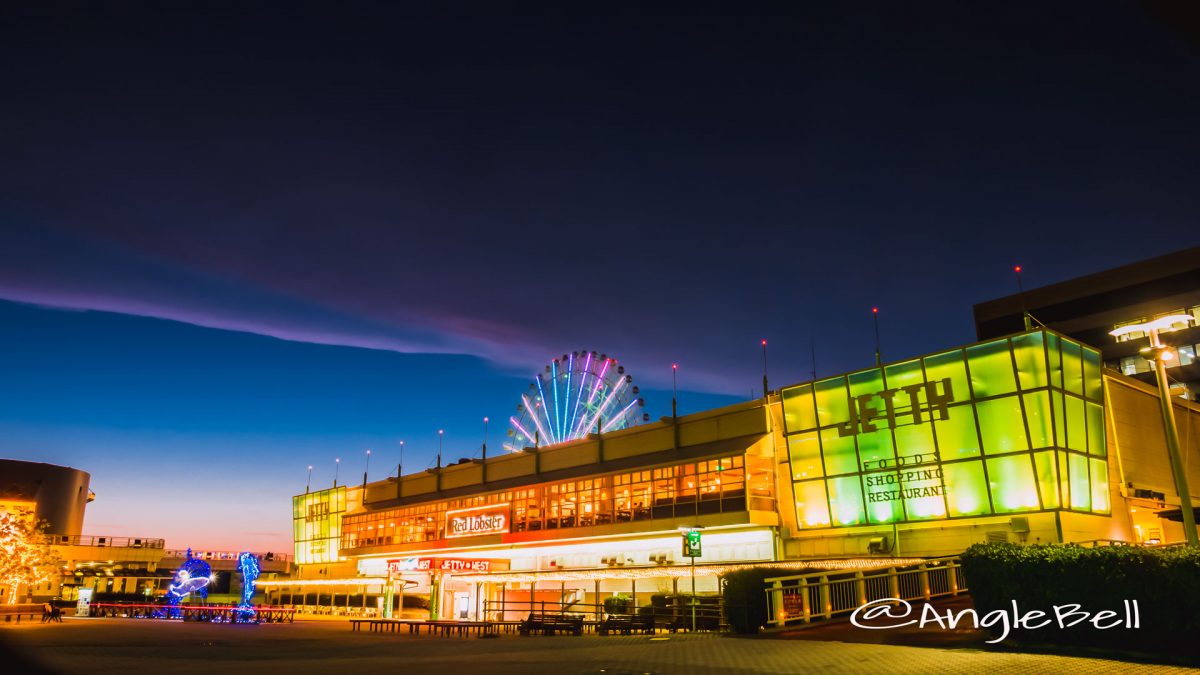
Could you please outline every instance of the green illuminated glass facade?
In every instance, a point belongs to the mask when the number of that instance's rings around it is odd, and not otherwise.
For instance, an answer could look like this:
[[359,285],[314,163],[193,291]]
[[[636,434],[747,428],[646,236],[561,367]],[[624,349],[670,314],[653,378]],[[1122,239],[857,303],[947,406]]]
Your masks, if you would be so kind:
[[840,527],[1061,509],[1103,514],[1110,513],[1100,352],[1049,331],[1035,331],[783,389],[782,393],[785,431],[800,528]]
[[295,562],[299,564],[320,563],[329,563],[338,561],[343,516],[346,510],[346,486],[339,487],[293,496],[293,510],[294,530],[293,534]]

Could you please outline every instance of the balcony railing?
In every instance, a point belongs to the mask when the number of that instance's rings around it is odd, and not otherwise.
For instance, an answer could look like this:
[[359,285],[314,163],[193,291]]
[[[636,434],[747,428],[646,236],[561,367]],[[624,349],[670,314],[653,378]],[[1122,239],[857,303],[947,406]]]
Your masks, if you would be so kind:
[[88,546],[102,547],[161,549],[165,548],[165,540],[157,538],[133,537],[120,537],[100,535],[46,535],[46,542],[52,545]]
[[[191,550],[192,557],[210,561],[221,560],[237,561],[240,555],[241,551],[211,551]],[[290,562],[293,557],[289,554],[274,552],[252,552],[260,561],[271,562]],[[183,559],[187,557],[188,549],[170,549],[165,552],[164,558],[178,558]]]
[[778,627],[799,621],[805,623],[851,613],[860,606],[883,600],[929,600],[933,598],[954,595],[968,591],[958,556],[928,560],[915,566],[897,567],[871,572],[856,571],[851,573],[821,572],[764,579],[769,611],[768,624]]

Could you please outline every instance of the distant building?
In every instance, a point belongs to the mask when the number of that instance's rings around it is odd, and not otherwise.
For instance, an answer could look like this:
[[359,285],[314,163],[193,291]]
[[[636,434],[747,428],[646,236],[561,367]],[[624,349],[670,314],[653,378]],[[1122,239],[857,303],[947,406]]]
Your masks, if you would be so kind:
[[1154,383],[1154,374],[1148,362],[1138,354],[1148,343],[1148,337],[1139,331],[1115,338],[1108,333],[1118,327],[1174,314],[1189,314],[1195,319],[1190,325],[1182,322],[1161,334],[1164,343],[1174,347],[1178,357],[1167,367],[1173,394],[1200,401],[1200,324],[1200,246],[1188,249],[974,305],[976,332],[980,340],[1016,333],[1025,330],[1023,316],[1026,311],[1040,324],[1100,349],[1105,366],[1148,383]]
[[96,497],[89,489],[90,474],[73,468],[44,463],[12,460],[0,460],[0,503],[22,502],[32,506],[34,517],[46,522],[50,533],[66,535],[77,535],[81,533],[86,505]]
[[[63,562],[61,573],[50,582],[31,589],[19,589],[20,597],[40,602],[52,599],[74,600],[80,589],[92,589],[97,600],[137,597],[152,598],[163,594],[176,568],[184,560],[185,550],[166,550],[165,540],[160,538],[82,534],[86,506],[96,498],[89,488],[90,475],[82,470],[45,463],[0,459],[0,510],[27,512],[47,525],[46,538]],[[219,578],[213,592],[235,596],[240,593],[240,578],[235,572],[237,551],[197,551],[195,555],[209,561]],[[263,552],[259,556],[264,580],[290,572],[290,555]]]

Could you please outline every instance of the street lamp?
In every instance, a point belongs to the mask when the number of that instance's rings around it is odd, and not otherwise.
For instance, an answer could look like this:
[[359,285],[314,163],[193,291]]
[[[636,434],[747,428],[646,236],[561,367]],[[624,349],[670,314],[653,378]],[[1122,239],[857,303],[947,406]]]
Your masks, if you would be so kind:
[[1194,547],[1200,545],[1197,535],[1196,526],[1185,469],[1182,461],[1177,430],[1166,372],[1165,361],[1174,358],[1174,354],[1160,340],[1159,331],[1179,323],[1187,324],[1193,321],[1193,317],[1184,313],[1159,318],[1145,323],[1123,326],[1109,332],[1114,338],[1138,331],[1145,331],[1149,337],[1149,346],[1141,350],[1141,355],[1153,364],[1159,389],[1160,405],[1169,456],[1181,505],[1181,513],[1187,544]]

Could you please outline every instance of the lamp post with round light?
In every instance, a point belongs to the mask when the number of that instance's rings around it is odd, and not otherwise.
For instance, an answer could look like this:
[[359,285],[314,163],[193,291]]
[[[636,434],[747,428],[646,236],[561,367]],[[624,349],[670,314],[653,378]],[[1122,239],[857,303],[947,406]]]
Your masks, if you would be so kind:
[[1181,514],[1186,541],[1189,546],[1200,546],[1197,535],[1196,526],[1185,469],[1182,461],[1177,430],[1166,372],[1165,361],[1175,358],[1173,352],[1161,342],[1159,331],[1178,323],[1189,324],[1194,318],[1184,313],[1160,318],[1140,324],[1123,326],[1110,332],[1114,337],[1145,330],[1149,338],[1149,346],[1141,350],[1141,355],[1153,364],[1159,390],[1160,405],[1167,447],[1177,491],[1181,502]]

